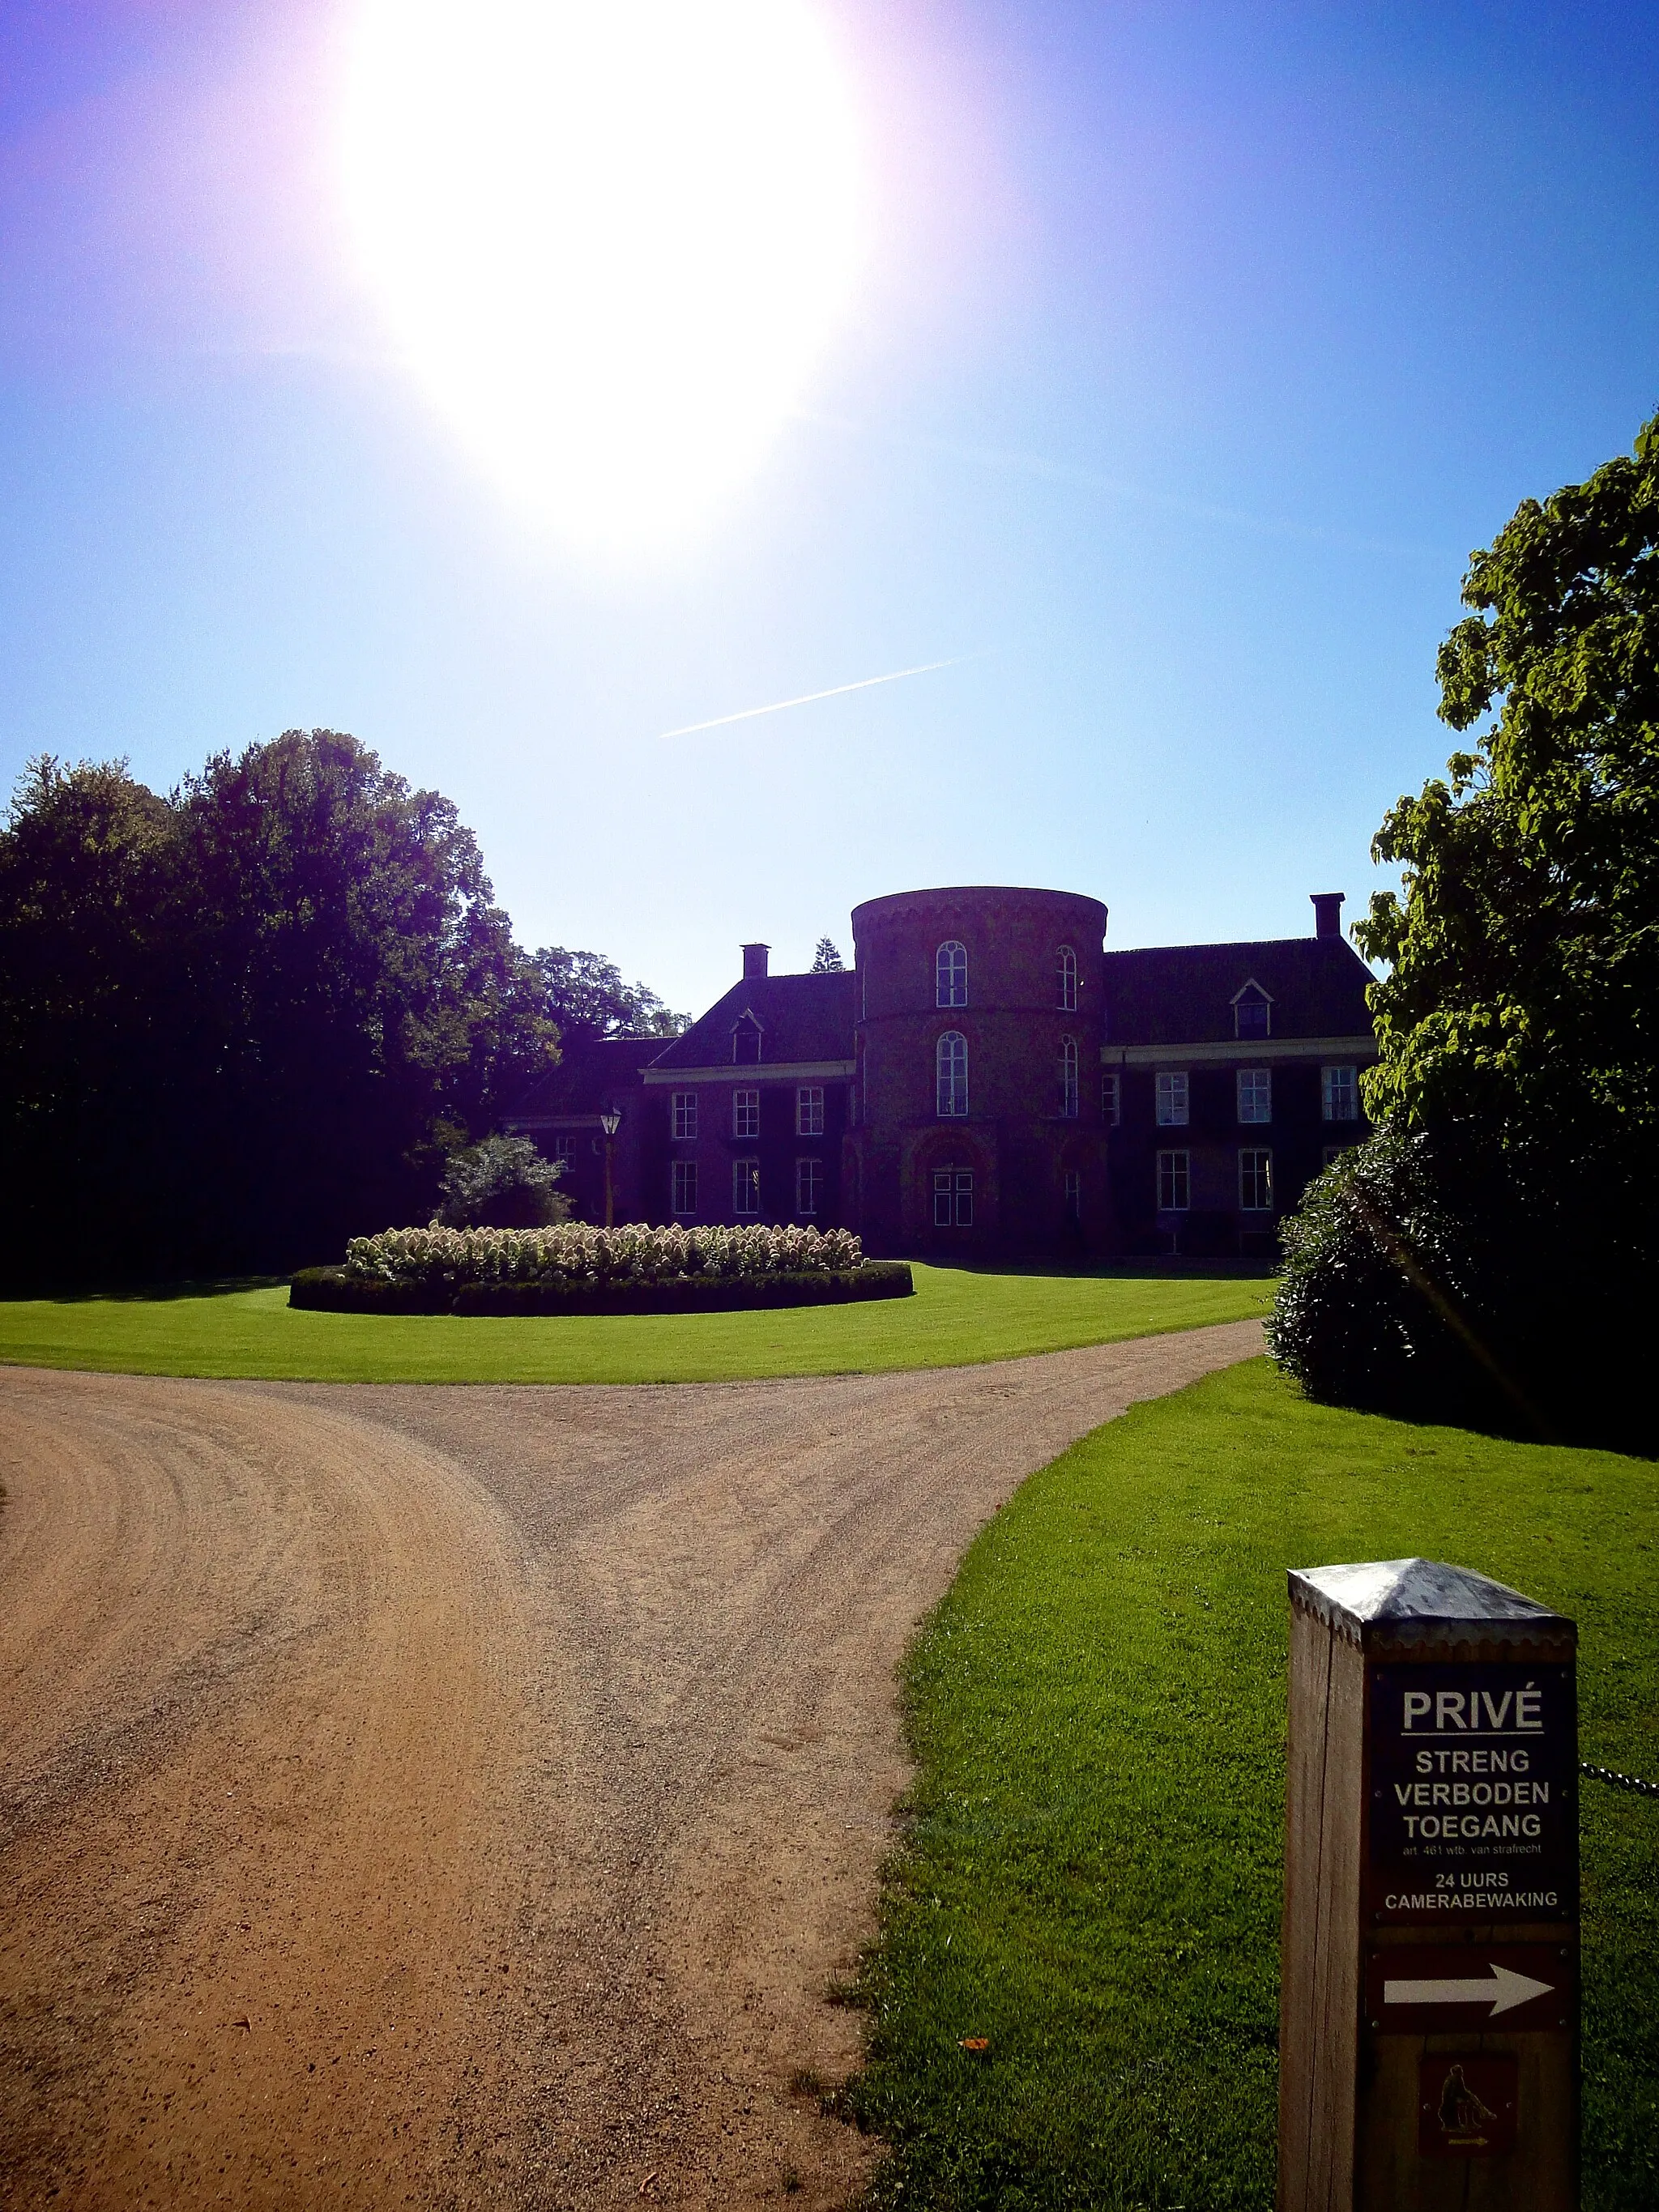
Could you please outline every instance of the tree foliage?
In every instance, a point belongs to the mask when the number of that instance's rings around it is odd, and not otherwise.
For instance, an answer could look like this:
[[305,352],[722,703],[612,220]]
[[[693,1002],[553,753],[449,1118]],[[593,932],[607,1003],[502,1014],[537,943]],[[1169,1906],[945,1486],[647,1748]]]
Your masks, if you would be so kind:
[[556,1188],[561,1166],[545,1159],[528,1137],[496,1135],[451,1154],[441,1182],[440,1202],[429,1225],[432,1229],[533,1229],[568,1219],[570,1203]]
[[816,974],[844,972],[845,964],[837,946],[827,936],[818,939],[811,972]]
[[534,957],[548,1014],[562,1032],[602,1037],[635,1036],[674,1036],[690,1026],[690,1017],[674,1012],[652,991],[641,984],[625,984],[617,966],[599,954],[555,946],[540,949]]
[[[1354,933],[1364,953],[1388,968],[1371,992],[1381,1059],[1365,1079],[1368,1108],[1391,1133],[1376,1200],[1392,1187],[1405,1210],[1377,1232],[1384,1243],[1428,1207],[1440,1227],[1419,1261],[1438,1297],[1419,1298],[1408,1332],[1425,1370],[1449,1358],[1444,1333],[1470,1337],[1462,1370],[1476,1396],[1501,1372],[1506,1395],[1540,1405],[1545,1421],[1628,1431],[1626,1326],[1659,1288],[1659,417],[1625,455],[1545,501],[1526,501],[1489,550],[1474,556],[1462,594],[1472,612],[1451,631],[1437,658],[1442,718],[1472,740],[1416,798],[1401,798],[1378,830],[1373,856],[1404,868],[1404,897],[1379,893]],[[1321,1395],[1362,1395],[1364,1360],[1346,1354],[1338,1370],[1312,1354],[1319,1300],[1362,1303],[1351,1264],[1352,1208],[1320,1194],[1291,1237],[1296,1298],[1282,1304],[1278,1334]],[[1373,1402],[1387,1397],[1380,1377],[1396,1371],[1382,1302],[1375,1328]],[[1339,1174],[1335,1200],[1362,1188]]]
[[350,736],[317,729],[216,757],[165,799],[137,782],[124,763],[33,763],[0,831],[0,1121],[12,1182],[0,1249],[9,1277],[70,1279],[285,1265],[338,1250],[351,1232],[427,1215],[445,1152],[487,1127],[524,1085],[557,1059],[557,1030],[542,976],[495,903],[475,839],[438,793],[413,790]]

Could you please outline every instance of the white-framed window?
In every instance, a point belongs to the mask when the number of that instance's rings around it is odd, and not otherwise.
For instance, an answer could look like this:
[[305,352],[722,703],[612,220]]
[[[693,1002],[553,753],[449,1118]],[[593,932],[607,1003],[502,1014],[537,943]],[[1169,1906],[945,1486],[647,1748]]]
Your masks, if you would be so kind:
[[760,1171],[758,1160],[751,1158],[735,1159],[732,1163],[732,1212],[740,1218],[753,1218],[760,1213]]
[[1261,988],[1252,981],[1245,985],[1233,1000],[1236,1036],[1242,1039],[1267,1037],[1271,1031],[1271,1001]]
[[732,1135],[738,1139],[756,1139],[760,1134],[760,1093],[758,1089],[742,1088],[734,1091],[732,1097]]
[[1189,1122],[1189,1079],[1188,1073],[1161,1071],[1156,1076],[1156,1121],[1159,1127],[1187,1126]]
[[1240,1124],[1265,1124],[1272,1121],[1272,1074],[1268,1069],[1248,1069],[1237,1071],[1236,1080],[1237,1119]]
[[933,1170],[933,1220],[935,1227],[967,1226],[973,1225],[973,1171],[946,1167]]
[[939,1118],[961,1118],[968,1113],[968,1066],[967,1040],[962,1033],[952,1030],[941,1034],[936,1043],[936,1111]]
[[1082,1177],[1079,1170],[1066,1170],[1064,1178],[1065,1210],[1066,1219],[1080,1223],[1082,1218]]
[[758,1064],[762,1059],[763,1030],[751,1012],[746,1011],[734,1024],[732,1032],[733,1064]]
[[1117,1070],[1103,1072],[1102,1083],[1102,1114],[1104,1123],[1110,1127],[1121,1126],[1121,1076]]
[[1066,1035],[1060,1041],[1059,1070],[1060,1109],[1062,1116],[1076,1119],[1079,1110],[1079,1060],[1078,1042],[1074,1037]]
[[1267,1148],[1243,1147],[1238,1153],[1239,1207],[1245,1212],[1272,1212],[1273,1206],[1272,1152]]
[[577,1150],[577,1139],[574,1133],[562,1133],[555,1135],[551,1140],[551,1158],[555,1164],[568,1166],[574,1161]]
[[824,1130],[824,1091],[823,1085],[799,1085],[796,1094],[796,1133],[800,1135],[821,1136]]
[[671,1095],[672,1137],[676,1140],[695,1139],[698,1135],[697,1093],[694,1091],[675,1091]]
[[796,1164],[796,1213],[804,1216],[815,1216],[821,1211],[824,1183],[823,1164],[820,1158],[799,1158]]
[[941,1007],[965,1007],[968,1003],[968,965],[966,947],[959,942],[951,940],[940,945],[936,951],[936,1004]]
[[1321,1070],[1322,1118],[1328,1121],[1351,1121],[1358,1119],[1358,1099],[1356,1067],[1350,1066],[1326,1066]]
[[697,1209],[698,1170],[696,1161],[676,1159],[671,1164],[671,1210],[676,1219],[695,1216]]
[[1170,1150],[1157,1152],[1157,1206],[1159,1212],[1186,1211],[1190,1207],[1190,1153],[1184,1150]]
[[1070,946],[1063,945],[1058,949],[1056,958],[1056,1006],[1061,1011],[1075,1011],[1078,1005],[1078,965],[1075,952]]

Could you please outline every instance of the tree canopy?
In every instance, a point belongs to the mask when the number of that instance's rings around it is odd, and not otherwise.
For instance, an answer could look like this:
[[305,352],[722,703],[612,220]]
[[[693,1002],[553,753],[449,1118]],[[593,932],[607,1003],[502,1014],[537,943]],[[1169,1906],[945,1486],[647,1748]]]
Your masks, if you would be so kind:
[[[1416,799],[1402,798],[1381,826],[1374,854],[1406,867],[1406,897],[1380,894],[1355,933],[1363,951],[1389,970],[1372,992],[1382,1059],[1367,1087],[1373,1114],[1504,1149],[1518,1172],[1582,1205],[1587,1180],[1653,1197],[1659,1102],[1659,416],[1625,455],[1543,501],[1526,501],[1489,550],[1474,556],[1462,595],[1474,612],[1454,629],[1437,657],[1443,719],[1474,738]],[[1650,1237],[1652,1216],[1631,1226]]]
[[[1544,501],[1526,500],[1489,549],[1474,556],[1462,594],[1471,612],[1452,629],[1437,656],[1442,718],[1471,741],[1418,796],[1401,798],[1379,829],[1373,857],[1404,868],[1404,895],[1377,894],[1354,936],[1387,973],[1370,988],[1381,1061],[1364,1079],[1367,1105],[1382,1128],[1371,1162],[1349,1159],[1328,1174],[1286,1236],[1289,1265],[1274,1323],[1278,1349],[1316,1392],[1450,1407],[1460,1392],[1498,1408],[1533,1407],[1535,1424],[1627,1435],[1656,1431],[1627,1358],[1632,1321],[1659,1291],[1659,417],[1624,455]],[[1381,1295],[1378,1264],[1399,1279]]]
[[542,948],[534,956],[548,1012],[562,1031],[601,1037],[635,1036],[676,1036],[690,1026],[690,1017],[672,1012],[654,993],[641,984],[625,984],[616,964],[595,953],[556,946]]
[[[313,729],[215,757],[167,797],[147,789],[122,763],[32,763],[0,830],[0,1116],[9,1186],[0,1224],[0,1260],[10,1279],[73,1280],[276,1267],[336,1256],[347,1235],[428,1218],[447,1154],[488,1133],[504,1109],[558,1057],[557,995],[495,902],[477,843],[447,799],[410,786],[349,735]],[[615,971],[592,954],[560,955],[587,972]]]
[[839,950],[833,941],[826,936],[817,941],[811,972],[816,974],[844,972],[844,963]]

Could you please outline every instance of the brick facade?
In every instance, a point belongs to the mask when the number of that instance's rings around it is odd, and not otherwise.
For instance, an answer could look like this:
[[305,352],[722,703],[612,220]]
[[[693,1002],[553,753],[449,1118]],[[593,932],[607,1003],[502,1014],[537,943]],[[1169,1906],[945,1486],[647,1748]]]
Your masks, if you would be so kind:
[[616,1218],[710,1222],[803,1220],[857,1229],[872,1254],[972,1258],[1154,1253],[1267,1255],[1276,1248],[1276,1224],[1332,1150],[1364,1136],[1356,1074],[1376,1057],[1364,994],[1370,973],[1341,936],[1337,895],[1316,896],[1317,930],[1304,939],[1106,952],[1106,907],[1083,895],[998,886],[902,893],[867,902],[853,913],[854,970],[839,974],[771,976],[764,945],[744,946],[743,977],[680,1038],[568,1040],[564,1062],[507,1122],[569,1159],[566,1182],[581,1218],[603,1218],[601,1107],[622,1110],[612,1156]]

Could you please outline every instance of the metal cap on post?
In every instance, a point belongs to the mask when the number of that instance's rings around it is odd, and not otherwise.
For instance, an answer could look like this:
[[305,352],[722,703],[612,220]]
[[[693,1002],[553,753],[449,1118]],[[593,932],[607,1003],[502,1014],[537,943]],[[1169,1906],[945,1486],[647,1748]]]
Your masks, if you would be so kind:
[[1532,1599],[1474,1571],[1419,1558],[1292,1571],[1286,1853],[1281,1980],[1279,2205],[1286,2212],[1568,2212],[1577,2204],[1577,1776],[1574,1623]]

